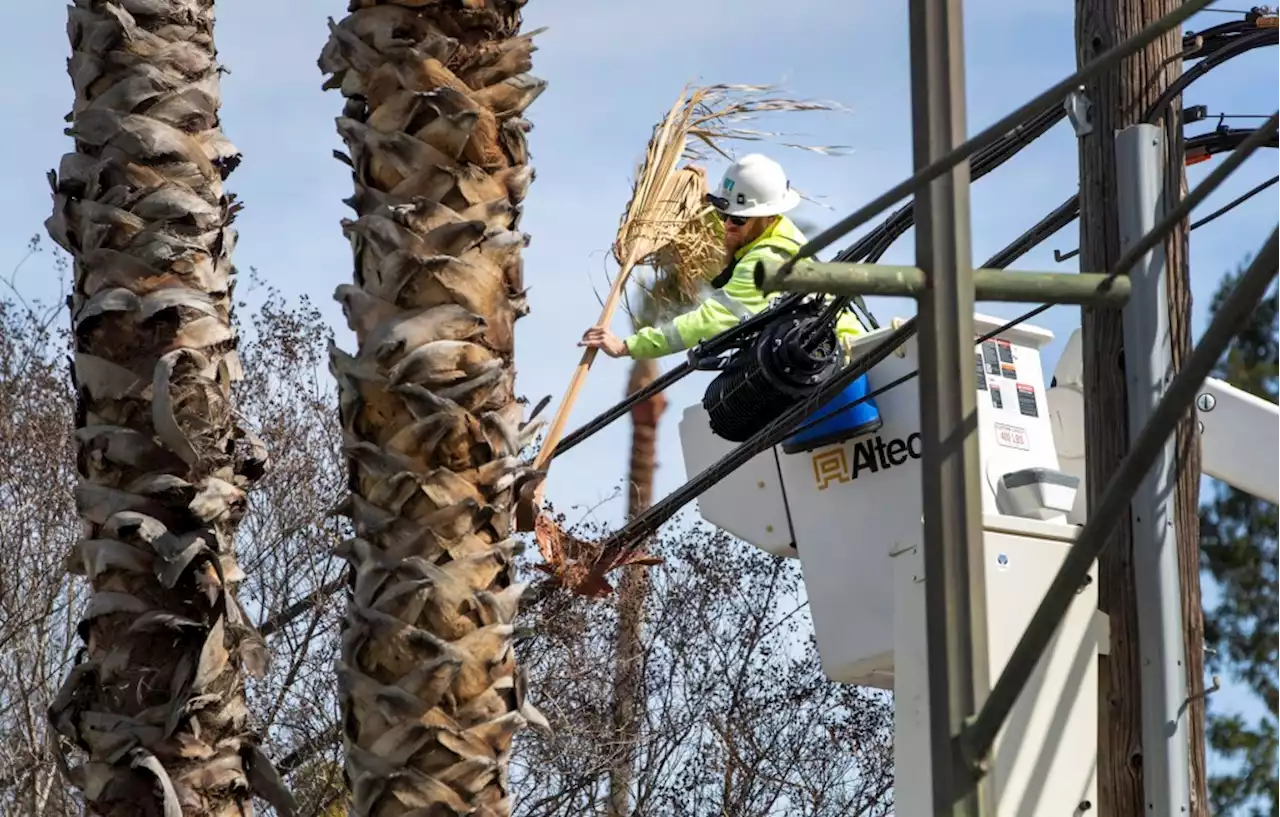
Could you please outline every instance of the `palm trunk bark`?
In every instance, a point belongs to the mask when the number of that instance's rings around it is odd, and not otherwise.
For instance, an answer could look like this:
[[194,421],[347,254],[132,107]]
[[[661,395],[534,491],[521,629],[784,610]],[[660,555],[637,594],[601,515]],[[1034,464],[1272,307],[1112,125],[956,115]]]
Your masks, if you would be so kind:
[[[648,572],[645,566],[627,566],[618,587],[619,620],[616,641],[615,685],[612,717],[616,748],[615,760],[610,771],[609,817],[628,817],[631,811],[630,789],[634,774],[634,752],[638,741],[643,708],[643,611],[649,588]],[[656,465],[656,433],[666,402],[665,395],[658,394],[632,408],[633,432],[628,477],[628,518],[634,517],[651,505]],[[653,360],[637,360],[633,365],[627,389],[628,396],[649,385],[658,375],[658,366]]]
[[507,767],[512,740],[520,728],[546,723],[526,699],[526,682],[515,663],[513,622],[523,586],[515,581],[516,542],[510,538],[514,481],[524,467],[517,457],[530,435],[514,393],[513,322],[526,311],[520,254],[527,237],[516,228],[531,176],[522,113],[545,86],[530,76],[532,42],[519,33],[519,0],[432,3],[361,0],[341,23],[334,23],[319,65],[347,100],[337,127],[348,149],[356,192],[347,202],[358,216],[343,225],[355,253],[354,282],[337,290],[359,348],[354,356],[331,350],[349,459],[351,496],[345,508],[356,533],[339,551],[353,566],[338,675],[343,718],[346,776],[352,791],[352,813],[361,817],[436,814],[500,817],[511,812]]
[[59,758],[70,782],[82,792],[91,815],[238,815],[251,812],[251,794],[260,794],[289,815],[293,804],[249,729],[244,689],[246,671],[262,670],[267,649],[239,607],[234,536],[250,488],[266,469],[266,453],[260,441],[239,425],[230,397],[240,371],[232,318],[234,202],[222,185],[240,158],[219,125],[219,67],[214,56],[212,0],[173,0],[149,5],[78,0],[69,8],[74,148],[50,176],[55,206],[45,227],[74,260],[73,324],[79,483],[75,494],[84,536],[68,559],[70,568],[89,577],[93,594],[79,626],[85,647],[48,712],[54,728],[87,759]]

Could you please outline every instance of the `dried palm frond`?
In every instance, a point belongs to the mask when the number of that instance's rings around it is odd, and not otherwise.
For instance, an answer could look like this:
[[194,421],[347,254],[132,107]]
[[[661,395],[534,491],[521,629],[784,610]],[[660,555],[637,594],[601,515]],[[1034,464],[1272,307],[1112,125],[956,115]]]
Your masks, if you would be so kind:
[[[684,88],[666,116],[654,127],[611,251],[619,266],[596,326],[608,326],[636,267],[649,266],[657,270],[652,291],[666,299],[655,308],[695,299],[701,287],[723,264],[722,227],[706,202],[707,184],[704,170],[688,163],[709,157],[708,149],[728,158],[722,143],[730,141],[762,141],[782,134],[743,128],[741,123],[766,113],[836,110],[839,106],[829,103],[800,101],[769,95],[773,86],[723,85]],[[588,349],[581,359],[534,463],[535,477],[522,485],[516,517],[518,531],[535,530],[546,467],[557,445],[573,405],[595,357],[596,349]],[[838,153],[841,148],[782,142],[787,146],[828,154]],[[547,529],[546,521],[536,527],[540,533]],[[549,537],[538,535],[540,544]],[[544,557],[552,552],[544,547]]]
[[[660,124],[655,127],[634,185],[631,198],[621,220],[613,246],[613,254],[620,266],[602,310],[597,326],[607,326],[617,307],[633,269],[672,240],[686,224],[705,208],[706,179],[699,170],[678,167],[687,150],[698,94],[685,88]],[[583,355],[534,463],[536,472],[544,469],[556,447],[573,404],[596,355],[596,349],[590,347]],[[518,515],[518,529],[532,529],[533,516]]]
[[[696,302],[705,294],[706,283],[714,277],[724,263],[723,226],[720,220],[708,206],[702,204],[693,215],[685,220],[674,237],[642,260],[643,266],[650,269],[649,275],[634,275],[639,305],[634,308],[628,295],[625,309],[635,329],[656,324]],[[706,199],[705,177],[700,168],[688,167],[679,172],[696,177],[700,202]]]
[[[640,307],[628,310],[636,326],[650,325],[702,299],[706,284],[724,267],[723,224],[705,202],[706,176],[698,166],[686,165],[680,172],[695,173],[703,189],[698,198],[699,206],[680,227],[673,237],[640,259],[638,264],[653,269],[653,274],[638,281]],[[726,143],[765,141],[827,155],[839,155],[846,150],[841,146],[808,145],[782,140],[785,134],[742,127],[743,123],[762,115],[791,112],[844,110],[837,103],[804,101],[775,96],[776,86],[722,84],[695,88],[689,93],[685,108],[686,139],[682,159],[687,162],[702,162],[716,155],[732,160]],[[632,214],[630,207],[619,230],[626,228]]]
[[726,141],[768,141],[782,146],[829,155],[841,155],[847,147],[811,145],[779,140],[788,135],[778,131],[763,131],[739,127],[734,124],[749,121],[765,114],[845,110],[842,105],[827,101],[805,101],[770,95],[778,87],[770,85],[719,84],[696,88],[688,102],[691,109],[685,157],[690,161],[705,161],[710,155],[707,150],[727,159],[733,159],[723,146]]

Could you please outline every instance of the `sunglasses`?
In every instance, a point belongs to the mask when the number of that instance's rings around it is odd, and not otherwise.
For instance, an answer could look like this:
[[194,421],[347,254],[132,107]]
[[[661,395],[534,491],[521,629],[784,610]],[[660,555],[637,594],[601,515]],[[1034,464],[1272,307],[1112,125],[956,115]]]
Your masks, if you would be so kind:
[[707,194],[707,201],[717,210],[717,215],[722,221],[738,227],[746,226],[748,218],[746,217],[730,215],[724,212],[728,207],[729,203],[727,199],[711,194]]

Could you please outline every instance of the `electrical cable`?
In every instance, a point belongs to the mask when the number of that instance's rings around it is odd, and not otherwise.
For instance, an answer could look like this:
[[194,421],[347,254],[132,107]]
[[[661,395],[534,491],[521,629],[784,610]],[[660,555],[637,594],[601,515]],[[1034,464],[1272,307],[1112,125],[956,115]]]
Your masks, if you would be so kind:
[[1008,245],[996,253],[992,260],[998,262],[994,268],[1005,268],[1079,217],[1079,194],[1073,195]]
[[[1184,152],[1186,165],[1197,164],[1208,159],[1217,154],[1235,150],[1254,133],[1256,129],[1219,127],[1213,131],[1193,137],[1185,141]],[[1263,144],[1276,149],[1277,139],[1273,137]]]
[[[1246,202],[1254,196],[1280,181],[1280,175],[1258,185],[1207,216],[1190,224],[1188,230],[1193,231],[1213,221]],[[1079,248],[1064,253],[1054,250],[1055,261],[1062,262],[1078,255]],[[1066,204],[1078,207],[1078,199],[1074,198]],[[1072,220],[1079,214],[1077,209],[1075,215],[1071,216]]]
[[1194,230],[1209,223],[1244,203],[1256,195],[1280,181],[1280,176],[1275,176],[1253,188],[1207,216],[1191,224],[1189,229]]
[[691,362],[686,361],[657,377],[648,385],[638,390],[570,433],[564,436],[550,458],[553,460],[587,439],[626,413],[633,407],[670,387],[695,370]]
[[[1177,88],[1177,93],[1163,93],[1147,112],[1144,121],[1151,123],[1158,121],[1163,112],[1181,91],[1219,65],[1258,47],[1277,44],[1277,31],[1273,29],[1260,31],[1248,20],[1225,23],[1207,30],[1201,36],[1229,32],[1258,32],[1253,35],[1239,35],[1233,40],[1225,40],[1222,48],[1208,55],[1213,61],[1199,63],[1172,83],[1170,89]],[[1078,196],[1074,196],[994,256],[1003,262],[990,268],[1004,268],[1078,217]],[[876,230],[871,232],[852,247],[837,256],[836,260],[855,263],[864,260],[856,256],[864,252],[875,252],[876,261],[891,243],[907,231],[913,222],[912,204],[908,203]],[[1230,129],[1233,135],[1225,138],[1216,134],[1204,134],[1188,139],[1185,144],[1185,152],[1193,154],[1202,148],[1206,150],[1206,157],[1222,150],[1232,149],[1250,133],[1253,129]],[[1043,113],[1057,113],[1053,125],[1065,115],[1065,111],[1047,111]],[[974,179],[988,172],[979,170],[974,160]],[[1055,252],[1055,259],[1061,261],[1070,258],[1072,254],[1061,255]],[[995,162],[992,169],[1006,161],[1006,157]],[[869,242],[868,237],[874,235],[876,242]],[[1241,44],[1243,36],[1253,36]],[[868,256],[866,263],[875,263]]]
[[[1000,261],[999,267],[1006,267],[1069,224],[1079,216],[1079,200],[1078,194],[1071,197],[1004,248],[998,252],[994,258]],[[1222,138],[1219,132],[1202,134],[1187,140],[1185,144],[1188,151],[1195,150],[1208,143],[1216,142]],[[1256,131],[1244,129],[1231,129],[1231,139],[1236,147]],[[1079,249],[1064,253],[1054,250],[1055,261],[1061,262],[1078,255]]]
[[[1183,45],[1189,48],[1196,36],[1217,38],[1221,45],[1213,50],[1203,49],[1203,56],[1215,58],[1209,63],[1202,62],[1175,81],[1174,86],[1181,91],[1219,65],[1261,45],[1276,44],[1277,32],[1273,29],[1260,32],[1252,19],[1217,25],[1198,34],[1187,34]],[[997,254],[990,268],[1004,268],[1077,218],[1079,214],[1078,196],[1073,196]],[[911,204],[907,204],[873,233],[884,244],[873,244],[871,248],[878,258],[894,240],[904,234],[911,224]],[[1241,130],[1234,136],[1202,135],[1186,140],[1186,152],[1194,152],[1203,147],[1207,150],[1206,156],[1235,146],[1231,139],[1243,140],[1252,130]],[[1144,119],[1149,122],[1156,121],[1177,95],[1166,92],[1154,103]],[[865,236],[860,242],[839,255],[836,260],[854,262],[864,260],[857,257],[867,241]],[[1060,254],[1055,251],[1055,259],[1061,261],[1072,257],[1074,253]],[[1239,39],[1248,32],[1259,32],[1242,44]],[[984,175],[974,161],[974,179]],[[1066,113],[1062,110],[1053,120],[1055,125]],[[993,165],[993,169],[1005,160],[1000,160]],[[1214,152],[1209,145],[1220,148]]]
[[1268,45],[1276,45],[1280,38],[1280,32],[1273,28],[1269,28],[1242,35],[1217,50],[1210,53],[1171,83],[1152,105],[1144,118],[1145,122],[1153,124],[1163,117],[1171,102],[1181,94],[1183,90],[1217,66],[1256,48]]
[[[1067,113],[1063,106],[1044,110],[1013,128],[997,142],[977,152],[970,161],[971,181],[977,181],[998,168],[1065,118]],[[837,254],[833,261],[847,263],[875,263],[891,245],[914,225],[914,197],[893,213],[883,222],[860,238],[856,243]]]
[[794,256],[782,265],[781,271],[784,276],[798,261],[812,257],[842,236],[865,223],[878,213],[946,174],[984,148],[1002,139],[1004,134],[1065,98],[1081,85],[1113,68],[1125,59],[1181,24],[1199,10],[1208,6],[1213,0],[1187,0],[1178,7],[1136,34],[1110,49],[974,136],[956,146],[909,177],[821,232],[801,247]]
[[1182,57],[1185,62],[1203,59],[1215,53],[1242,35],[1257,31],[1258,27],[1245,18],[1211,27],[1200,32],[1189,32],[1184,35]]
[[[854,380],[866,373],[915,334],[916,317],[911,317],[865,356],[852,363],[840,374],[681,487],[631,520],[603,543],[600,566],[613,562],[609,556],[634,549],[680,510],[726,476],[758,454],[844,410],[870,399],[917,376],[919,370],[861,397],[829,410],[816,418],[809,418],[815,409],[822,408]],[[1214,190],[1254,151],[1261,146],[1269,131],[1275,129],[1280,116],[1278,111],[1265,126],[1257,129],[1211,174],[1122,255],[1111,272],[1113,276],[1123,273],[1142,254],[1165,239],[1190,210]],[[974,343],[978,345],[1051,308],[1053,304],[1041,304],[1023,315],[985,335]]]
[[[1262,46],[1280,43],[1280,28],[1265,27],[1257,20],[1268,19],[1255,9],[1242,20],[1219,24],[1198,33],[1188,32],[1183,39],[1183,49],[1191,52],[1186,59],[1199,59],[1198,63],[1170,85],[1148,112],[1148,120],[1155,122],[1184,88],[1225,61]],[[1043,109],[970,157],[970,176],[975,182],[1002,165],[1065,118],[1066,107]],[[914,226],[914,198],[836,257],[837,263],[876,263],[894,242]],[[693,360],[685,362],[566,436],[553,454],[553,458],[584,441],[641,402],[675,383],[698,368]],[[983,266],[989,269],[1003,268],[1014,261],[1079,216],[1079,196],[1074,196]],[[704,345],[717,341],[721,352],[748,331],[750,319]],[[860,296],[852,299],[875,329],[879,326]],[[1269,185],[1264,184],[1223,210],[1229,210]],[[1043,310],[1038,307],[1019,320],[1027,320]],[[1203,134],[1222,143],[1229,142],[1217,134]],[[703,347],[702,354],[709,357],[718,353]],[[836,299],[843,310],[850,298]],[[1206,142],[1206,157],[1213,152]],[[1216,212],[1202,224],[1222,214]]]

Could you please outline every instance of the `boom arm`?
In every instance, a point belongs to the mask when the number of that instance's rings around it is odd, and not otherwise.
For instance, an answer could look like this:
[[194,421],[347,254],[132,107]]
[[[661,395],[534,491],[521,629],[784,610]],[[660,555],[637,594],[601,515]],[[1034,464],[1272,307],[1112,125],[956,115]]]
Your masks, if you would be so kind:
[[1278,406],[1216,379],[1208,379],[1197,399],[1197,410],[1201,431],[1203,472],[1249,494],[1273,503],[1280,503],[1280,474],[1277,469],[1277,452],[1280,448],[1280,410]]
[[[1206,380],[1196,403],[1201,435],[1201,472],[1249,494],[1273,503],[1280,503],[1280,474],[1277,469],[1277,452],[1280,448],[1280,407],[1212,377]],[[1079,329],[1070,338],[1055,369],[1054,383],[1047,395],[1061,469],[1082,479],[1071,522],[1083,523],[1085,466],[1081,344]]]

